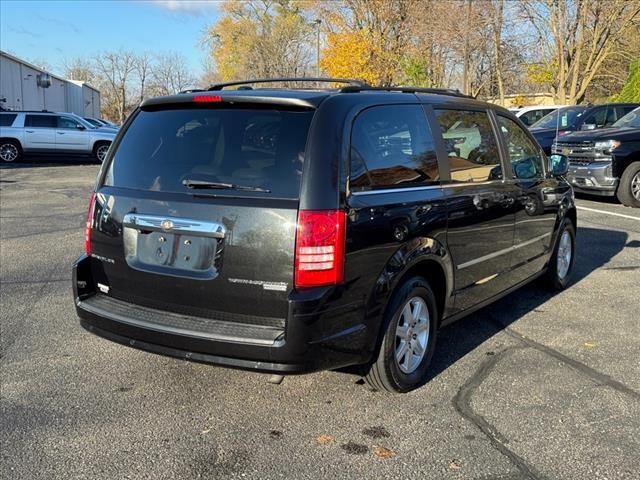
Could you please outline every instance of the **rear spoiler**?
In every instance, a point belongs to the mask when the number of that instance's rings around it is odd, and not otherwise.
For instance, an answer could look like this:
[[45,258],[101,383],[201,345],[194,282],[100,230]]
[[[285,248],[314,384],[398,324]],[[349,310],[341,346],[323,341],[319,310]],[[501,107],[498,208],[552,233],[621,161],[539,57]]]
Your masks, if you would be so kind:
[[175,105],[194,104],[202,106],[206,104],[248,104],[268,106],[280,106],[288,108],[315,109],[328,95],[323,92],[319,92],[315,95],[294,96],[284,95],[280,92],[276,95],[269,95],[268,92],[260,91],[253,92],[246,90],[233,90],[229,91],[209,92],[192,92],[181,94],[167,96],[157,97],[145,100],[139,107],[143,110],[149,108]]

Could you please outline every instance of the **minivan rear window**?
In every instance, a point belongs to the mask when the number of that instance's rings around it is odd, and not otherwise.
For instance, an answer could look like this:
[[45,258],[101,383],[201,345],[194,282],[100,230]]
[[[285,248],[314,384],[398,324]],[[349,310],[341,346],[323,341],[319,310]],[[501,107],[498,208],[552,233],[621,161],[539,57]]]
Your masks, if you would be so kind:
[[125,133],[114,153],[104,181],[104,185],[140,190],[170,192],[194,192],[183,183],[216,183],[239,186],[238,192],[228,189],[201,190],[197,193],[233,194],[246,193],[250,188],[259,189],[258,195],[285,198],[298,198],[306,143],[313,112],[263,109],[213,108],[185,108],[139,112]]

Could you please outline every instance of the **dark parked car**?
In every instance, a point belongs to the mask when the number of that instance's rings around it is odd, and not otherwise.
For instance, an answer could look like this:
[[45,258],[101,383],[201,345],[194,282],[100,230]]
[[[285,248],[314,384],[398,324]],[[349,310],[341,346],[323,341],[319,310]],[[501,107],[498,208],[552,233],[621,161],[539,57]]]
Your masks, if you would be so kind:
[[547,155],[551,154],[551,148],[554,140],[574,131],[599,129],[611,126],[619,119],[640,105],[636,103],[615,103],[599,105],[581,105],[562,108],[547,115],[529,127],[532,133]]
[[553,146],[553,151],[568,156],[570,167],[567,178],[577,191],[606,196],[617,195],[618,199],[625,205],[640,208],[640,106],[626,115],[608,128],[592,131],[573,132],[560,138]]
[[374,388],[404,393],[425,383],[439,328],[501,297],[541,275],[548,286],[558,289],[566,287],[574,260],[576,213],[571,186],[564,179],[567,159],[557,155],[550,164],[526,128],[507,110],[448,91],[412,88],[373,88],[356,81],[331,80],[347,86],[327,89],[223,89],[234,84],[215,85],[211,90],[146,100],[127,120],[108,154],[91,199],[86,228],[86,251],[73,266],[74,299],[81,324],[93,333],[128,346],[195,361],[282,375],[356,366]]

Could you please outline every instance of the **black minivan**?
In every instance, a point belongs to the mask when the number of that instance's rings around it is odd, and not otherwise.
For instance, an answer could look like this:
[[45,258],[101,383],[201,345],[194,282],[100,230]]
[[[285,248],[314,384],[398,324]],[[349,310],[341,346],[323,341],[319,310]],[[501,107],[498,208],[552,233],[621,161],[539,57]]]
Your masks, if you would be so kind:
[[368,383],[380,391],[407,392],[425,383],[439,328],[491,302],[541,275],[552,289],[566,287],[574,261],[576,217],[572,187],[565,181],[566,159],[558,154],[549,161],[526,128],[508,110],[450,91],[413,88],[374,88],[357,81],[325,78],[332,88],[260,88],[267,80],[215,85],[209,89],[147,100],[127,119],[103,164],[91,199],[86,226],[86,251],[73,266],[74,299],[82,326],[95,334],[129,346],[189,360],[282,375],[358,366]]

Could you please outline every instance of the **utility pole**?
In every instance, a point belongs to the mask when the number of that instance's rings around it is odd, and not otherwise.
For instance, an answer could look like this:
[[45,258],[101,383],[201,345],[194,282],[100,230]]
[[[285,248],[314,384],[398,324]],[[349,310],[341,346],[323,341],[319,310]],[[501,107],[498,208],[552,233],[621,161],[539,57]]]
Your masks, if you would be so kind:
[[316,28],[316,77],[320,77],[320,26],[322,22],[320,19],[316,19],[313,23],[315,24]]

